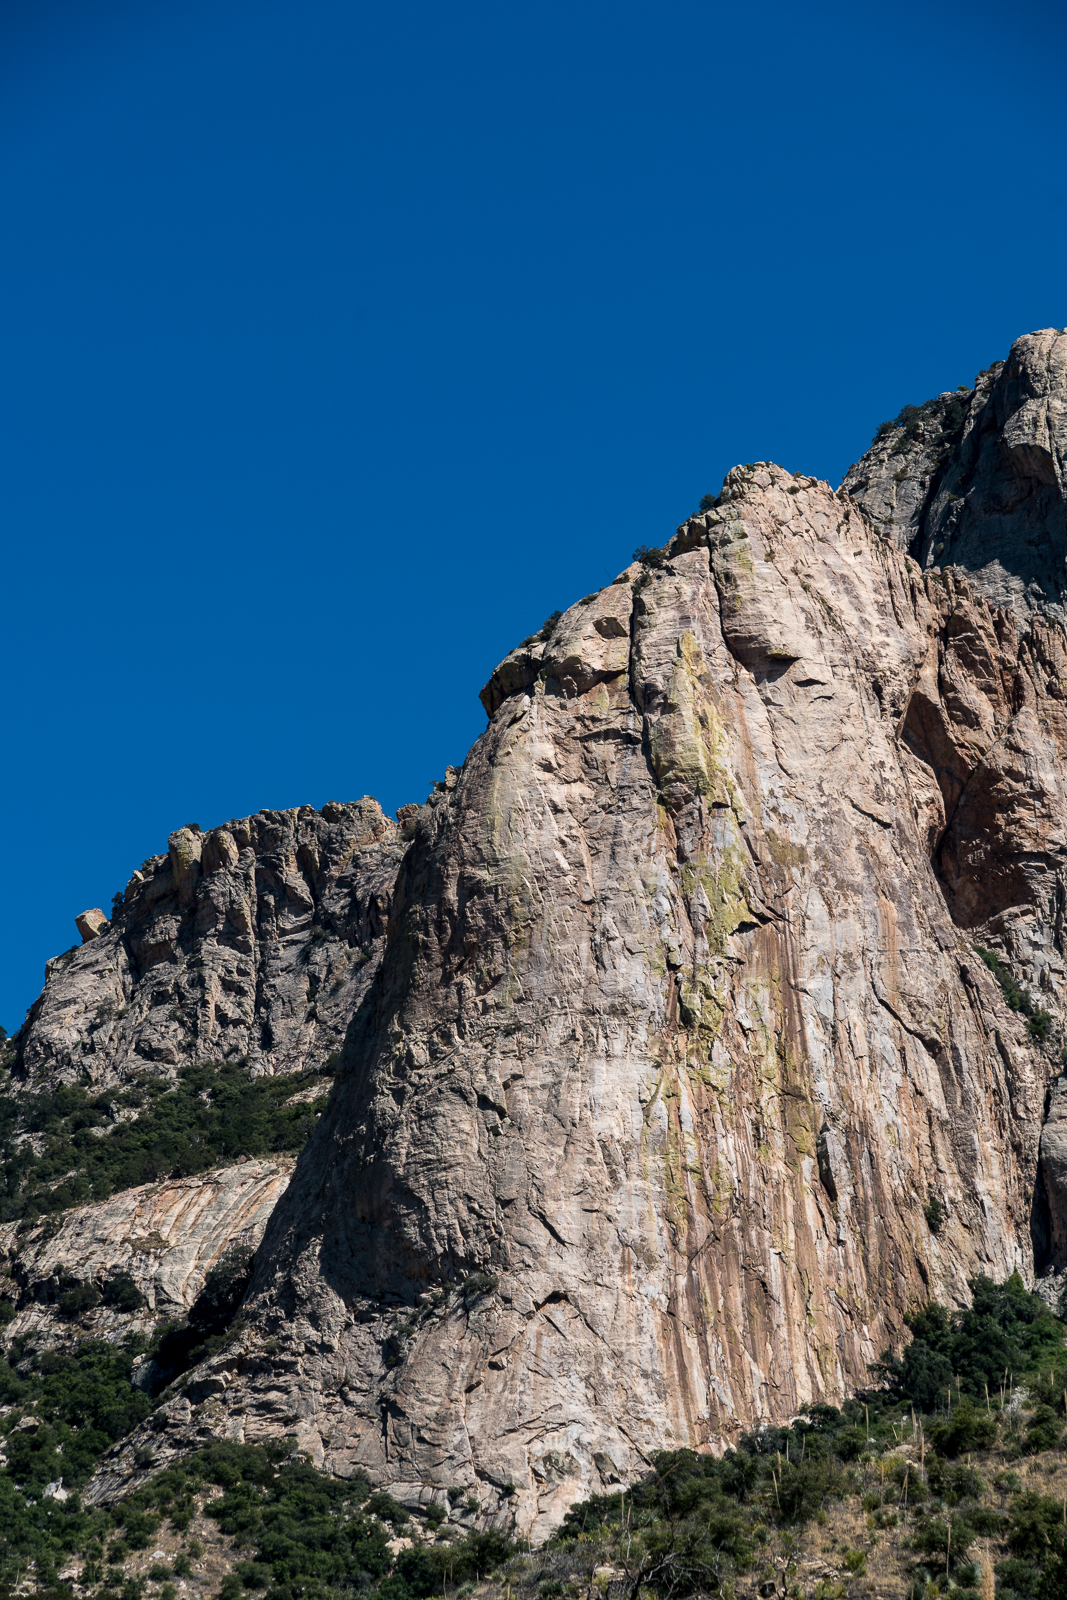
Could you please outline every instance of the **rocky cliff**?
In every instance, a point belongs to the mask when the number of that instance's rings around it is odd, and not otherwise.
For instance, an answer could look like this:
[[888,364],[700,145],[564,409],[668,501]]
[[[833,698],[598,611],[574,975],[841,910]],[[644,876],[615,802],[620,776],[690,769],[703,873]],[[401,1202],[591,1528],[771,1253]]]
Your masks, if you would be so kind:
[[[17,1045],[20,1083],[104,1082],[136,1069],[173,1074],[185,1059],[247,1059],[255,1073],[300,1070],[343,1044],[331,1100],[291,1174],[256,1178],[275,1192],[240,1327],[151,1424],[155,1450],[177,1453],[208,1437],[287,1437],[331,1472],[366,1472],[410,1502],[473,1487],[487,1515],[540,1537],[580,1495],[631,1479],[663,1445],[716,1450],[747,1429],[869,1382],[869,1364],[900,1337],[904,1313],[930,1296],[961,1304],[971,1274],[1054,1274],[1067,1264],[1067,1184],[1058,1034],[1064,1011],[1067,660],[1053,545],[1062,532],[1063,336],[1045,332],[1017,342],[1008,363],[885,432],[839,490],[766,464],[731,471],[716,505],[511,653],[482,691],[490,724],[463,764],[398,831],[371,803],[262,816],[206,835],[184,828],[127,890],[112,927],[57,963]],[[227,1235],[201,1224],[194,1271],[145,1281],[146,1292],[189,1300]],[[110,1459],[93,1493],[107,1497],[130,1480],[136,1438]],[[158,1190],[135,1203],[176,1219],[190,1198]],[[38,1275],[57,1274],[57,1248],[30,1231]],[[80,1216],[78,1238],[129,1237]]]
[[969,570],[976,587],[993,601],[1023,617],[1035,611],[1063,620],[1067,585],[1067,330],[1045,329],[1016,340],[1006,362],[998,362],[977,377],[973,388],[962,387],[919,406],[905,406],[895,422],[883,424],[870,450],[847,474],[842,488],[854,495],[874,524],[898,549],[909,551],[924,568],[953,565]]
[[145,861],[115,901],[110,922],[90,912],[77,919],[84,943],[47,963],[45,988],[18,1037],[17,1075],[35,1085],[82,1082],[101,1089],[146,1069],[167,1077],[184,1061],[246,1059],[253,1073],[294,1072],[320,1063],[340,1048],[350,1018],[368,987],[383,947],[393,884],[404,846],[400,828],[371,799],[260,814],[202,832],[195,824],[172,833],[167,852]]

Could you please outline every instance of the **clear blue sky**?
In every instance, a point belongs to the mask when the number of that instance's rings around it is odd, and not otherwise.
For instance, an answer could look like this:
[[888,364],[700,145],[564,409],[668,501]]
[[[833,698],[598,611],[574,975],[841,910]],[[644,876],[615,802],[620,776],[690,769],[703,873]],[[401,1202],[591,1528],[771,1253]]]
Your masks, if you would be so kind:
[[613,577],[639,543],[660,543],[736,461],[766,458],[837,481],[886,415],[972,377],[1026,330],[1067,323],[1067,17],[1060,3],[681,4],[265,0],[5,0],[0,10],[0,525],[4,529],[1,1023],[13,1032],[41,985],[44,960],[75,942],[74,914],[111,896],[176,825],[373,792],[388,809],[419,799],[485,726],[476,693],[499,658],[546,615]]

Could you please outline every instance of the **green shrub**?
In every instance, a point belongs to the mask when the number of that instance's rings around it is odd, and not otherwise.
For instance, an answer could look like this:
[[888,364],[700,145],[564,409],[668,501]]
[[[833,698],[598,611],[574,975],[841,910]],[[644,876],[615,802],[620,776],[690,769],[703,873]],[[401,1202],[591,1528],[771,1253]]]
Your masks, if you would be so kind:
[[1028,1292],[1017,1272],[999,1286],[982,1276],[970,1280],[972,1307],[951,1314],[934,1302],[906,1320],[914,1338],[898,1360],[887,1353],[878,1369],[894,1394],[927,1412],[947,1407],[950,1391],[957,1390],[975,1400],[998,1394],[1006,1371],[1018,1377],[1048,1369],[1064,1358],[1064,1329],[1037,1295]]
[[1045,1043],[1051,1035],[1053,1019],[1049,1012],[1036,1005],[1008,968],[994,952],[975,945],[975,951],[996,978],[1009,1007],[1026,1018],[1028,1032],[1035,1042]]
[[370,1496],[365,1505],[365,1509],[380,1519],[398,1526],[405,1524],[411,1520],[407,1510],[386,1492],[376,1492]]
[[100,1292],[93,1284],[79,1284],[61,1293],[57,1303],[57,1308],[61,1317],[72,1321],[100,1304],[102,1297]]
[[996,1442],[998,1431],[997,1421],[992,1415],[978,1411],[969,1398],[963,1398],[953,1410],[950,1421],[932,1429],[931,1440],[937,1452],[951,1459],[972,1451],[989,1449]]
[[1063,1435],[1063,1423],[1051,1406],[1039,1404],[1027,1422],[1026,1437],[1027,1448],[1032,1454],[1055,1449],[1061,1443]]
[[[167,1177],[192,1175],[242,1155],[261,1156],[299,1149],[309,1136],[324,1100],[287,1107],[297,1081],[290,1077],[251,1078],[246,1067],[232,1064],[183,1067],[175,1084],[146,1074],[121,1088],[93,1095],[80,1086],[62,1085],[51,1091],[27,1092],[0,1097],[0,1220],[32,1219]],[[40,1135],[41,1154],[13,1141],[22,1132]],[[113,1111],[135,1108],[137,1120],[114,1122]]]
[[123,1270],[113,1273],[101,1291],[101,1297],[105,1306],[123,1313],[130,1314],[145,1306],[146,1301],[131,1275]]
[[948,435],[955,434],[963,428],[967,415],[967,407],[958,400],[953,399],[947,405],[942,415],[941,426],[943,434]]

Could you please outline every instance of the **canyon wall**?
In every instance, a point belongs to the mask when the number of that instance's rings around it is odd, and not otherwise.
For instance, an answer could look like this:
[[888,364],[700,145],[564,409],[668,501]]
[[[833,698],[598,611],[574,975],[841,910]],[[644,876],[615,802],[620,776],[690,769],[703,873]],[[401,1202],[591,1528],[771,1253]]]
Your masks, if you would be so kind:
[[[460,771],[422,808],[399,876],[384,961],[349,1031],[332,1100],[267,1228],[246,1313],[251,1329],[201,1375],[216,1422],[254,1440],[282,1428],[331,1471],[363,1469],[401,1494],[462,1483],[538,1538],[579,1495],[631,1479],[661,1445],[719,1448],[741,1431],[861,1387],[908,1310],[930,1296],[961,1303],[970,1274],[1032,1273],[1050,1231],[1037,1168],[1046,1089],[1060,1067],[1005,999],[974,944],[993,943],[1058,1016],[1062,981],[1064,638],[1056,625],[1021,631],[957,575],[928,574],[877,534],[849,496],[767,465],[731,472],[718,507],[686,523],[662,555],[634,566],[508,657],[482,694],[492,720]],[[937,1234],[926,1220],[935,1197],[947,1213]]]
[[174,831],[166,852],[145,861],[116,899],[109,922],[92,915],[78,919],[84,943],[47,963],[45,987],[17,1038],[16,1075],[37,1086],[76,1082],[103,1089],[146,1071],[167,1078],[184,1062],[245,1059],[254,1073],[289,1073],[319,1066],[341,1047],[349,1020],[366,990],[380,958],[396,869],[405,849],[400,827],[367,798],[355,803],[261,813],[203,832],[196,824]]

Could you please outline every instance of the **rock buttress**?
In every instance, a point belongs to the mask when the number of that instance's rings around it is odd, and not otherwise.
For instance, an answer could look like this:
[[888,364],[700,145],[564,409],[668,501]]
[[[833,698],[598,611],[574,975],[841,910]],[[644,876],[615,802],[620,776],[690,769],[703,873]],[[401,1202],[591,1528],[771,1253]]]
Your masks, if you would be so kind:
[[[194,1426],[254,1440],[287,1431],[326,1468],[394,1485],[471,1485],[493,1514],[541,1537],[580,1496],[635,1477],[656,1448],[719,1449],[745,1430],[869,1383],[869,1364],[900,1335],[904,1313],[931,1296],[962,1303],[969,1274],[1032,1273],[1031,1219],[1045,1087],[1055,1071],[972,948],[983,913],[967,899],[974,844],[959,811],[991,749],[1008,734],[1026,747],[1002,765],[1009,785],[1037,772],[1052,798],[1067,742],[1058,698],[1055,725],[1021,713],[1051,672],[973,592],[925,576],[826,485],[763,465],[730,473],[718,508],[684,525],[659,566],[637,564],[507,660],[483,693],[491,722],[462,767],[422,810],[398,879],[383,962],[349,1030],[333,1098],[266,1230],[243,1334],[190,1385]],[[1033,902],[1022,918],[1043,939],[1049,909],[1021,863],[1006,870]],[[924,1212],[935,1195],[947,1214],[935,1236]]]

